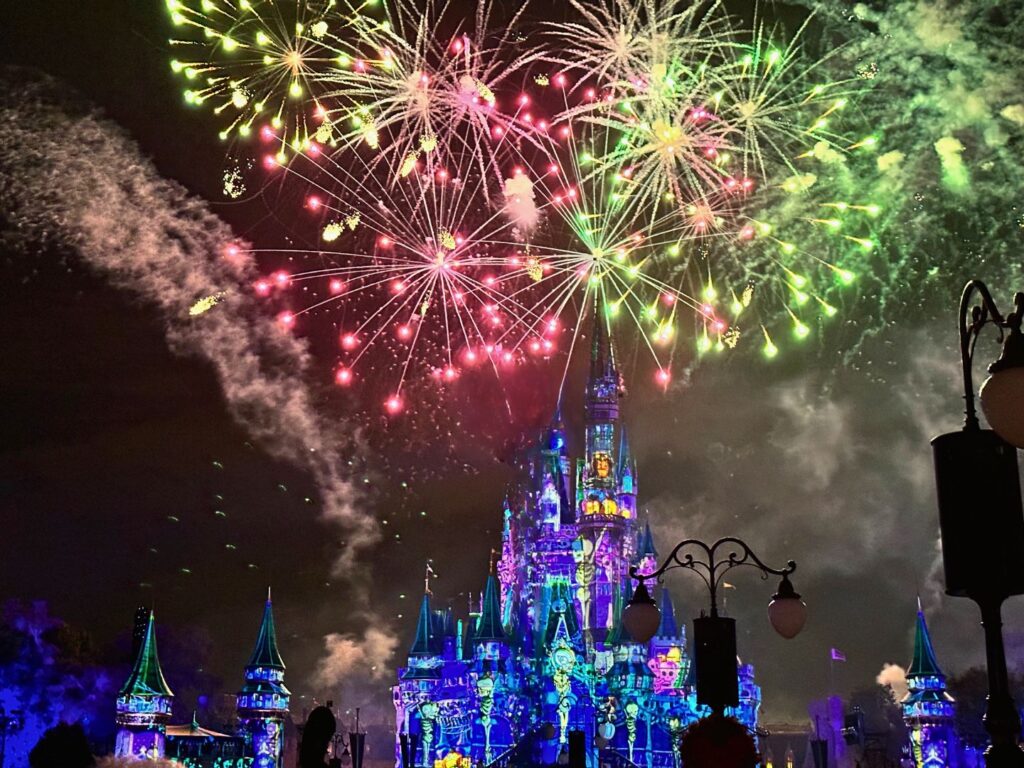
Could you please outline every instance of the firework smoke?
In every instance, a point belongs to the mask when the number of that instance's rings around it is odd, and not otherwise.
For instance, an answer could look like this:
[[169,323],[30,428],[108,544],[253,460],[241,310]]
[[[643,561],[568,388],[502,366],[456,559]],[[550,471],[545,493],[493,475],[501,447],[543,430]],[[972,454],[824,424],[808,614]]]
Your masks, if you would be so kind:
[[511,223],[520,231],[529,231],[538,223],[539,213],[535,199],[533,184],[525,174],[520,174],[505,180],[503,192],[505,199],[505,213]]
[[[256,277],[251,262],[242,255],[229,228],[179,185],[162,178],[124,134],[84,104],[70,99],[56,81],[21,70],[0,71],[3,95],[0,99],[0,204],[17,236],[14,244],[30,255],[41,242],[73,250],[83,262],[120,289],[128,290],[161,314],[169,346],[179,354],[200,356],[214,368],[231,415],[272,454],[309,471],[319,486],[324,518],[344,530],[345,544],[334,568],[342,573],[355,556],[378,538],[374,521],[357,507],[357,490],[341,472],[342,458],[358,448],[357,441],[334,426],[325,425],[314,409],[312,392],[301,376],[310,363],[305,347],[259,311],[243,288]],[[193,308],[217,294],[216,305],[198,315]]]

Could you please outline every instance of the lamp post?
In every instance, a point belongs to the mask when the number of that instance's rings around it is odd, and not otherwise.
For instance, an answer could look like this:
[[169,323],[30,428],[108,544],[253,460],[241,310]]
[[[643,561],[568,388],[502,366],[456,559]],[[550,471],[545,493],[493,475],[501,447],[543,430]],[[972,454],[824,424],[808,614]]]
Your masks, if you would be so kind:
[[[779,634],[788,639],[795,637],[806,622],[806,606],[794,590],[789,578],[796,568],[795,561],[789,561],[785,568],[773,568],[764,564],[743,540],[733,537],[725,537],[710,545],[696,539],[687,539],[677,545],[658,569],[642,575],[634,565],[629,574],[639,582],[624,614],[623,623],[635,642],[648,642],[656,633],[660,620],[660,612],[645,584],[650,579],[661,581],[664,572],[678,568],[686,568],[698,574],[709,589],[710,612],[694,619],[694,660],[698,701],[711,708],[716,715],[722,715],[725,708],[738,705],[738,687],[736,663],[736,620],[718,615],[718,590],[726,573],[735,567],[750,566],[760,571],[764,580],[773,575],[782,577],[779,586],[768,607],[769,620]],[[718,551],[729,547],[727,555]]]
[[[966,284],[959,307],[959,333],[965,405],[964,429],[932,439],[946,590],[947,595],[972,599],[979,607],[985,634],[989,688],[985,725],[992,741],[985,754],[987,768],[1024,768],[1024,753],[1019,749],[1020,719],[1010,694],[1001,627],[1001,605],[1007,597],[1024,593],[1024,523],[1016,449],[1024,447],[1024,338],[1021,333],[1021,321],[1024,316],[1024,292],[1014,295],[1015,310],[1003,318],[985,284],[974,279]],[[980,394],[983,410],[993,430],[981,430],[975,407],[972,366],[975,345],[982,329],[991,324],[1000,329],[1003,345],[999,359],[989,367],[990,377],[982,386]],[[980,303],[972,304],[977,293]]]

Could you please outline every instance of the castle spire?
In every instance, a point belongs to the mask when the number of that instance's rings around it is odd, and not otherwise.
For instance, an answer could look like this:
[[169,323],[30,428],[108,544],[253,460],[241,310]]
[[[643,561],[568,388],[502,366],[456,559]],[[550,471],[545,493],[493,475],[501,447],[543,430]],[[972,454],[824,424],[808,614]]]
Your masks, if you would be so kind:
[[608,376],[615,372],[614,356],[608,329],[607,309],[603,298],[595,295],[594,306],[594,327],[591,351],[590,372],[591,381],[603,377]]
[[656,636],[666,638],[676,638],[679,633],[678,625],[674,613],[674,605],[668,588],[662,588],[659,603],[661,618],[660,624]]
[[117,698],[115,721],[118,725],[114,753],[120,757],[136,757],[143,755],[162,758],[165,753],[165,726],[170,717],[173,695],[162,673],[157,652],[154,613],[150,610],[129,677],[120,690]]
[[436,651],[436,645],[433,628],[433,622],[430,604],[430,593],[425,591],[421,604],[414,641],[409,652],[409,656],[433,656]]
[[494,567],[494,558],[492,553],[490,572],[487,579],[481,606],[481,613],[473,638],[474,642],[507,642],[508,638],[502,625],[499,595],[499,589]]
[[120,690],[120,696],[156,697],[154,696],[172,697],[173,695],[163,675],[158,657],[155,633],[155,625],[154,612],[150,611],[148,621],[138,653],[134,661],[133,668],[127,680]]
[[594,322],[589,377],[585,389],[586,455],[577,465],[577,505],[583,514],[606,514],[609,506],[603,502],[615,494],[617,486],[617,463],[614,455],[617,445],[616,433],[618,429],[620,384],[614,361],[613,350],[607,327],[607,316],[603,300],[597,297],[594,303]]
[[922,608],[918,598],[918,606],[913,660],[906,675],[908,691],[900,702],[904,721],[910,733],[914,734],[911,743],[916,755],[928,757],[922,764],[928,766],[943,766],[950,765],[949,759],[955,747],[954,716],[954,700],[946,690],[945,677],[937,662]]
[[269,586],[262,619],[255,647],[250,658],[247,666],[277,669],[284,670],[285,666],[278,649],[275,626],[272,609],[271,592]]
[[253,768],[278,768],[282,765],[283,745],[283,727],[288,711],[291,693],[284,684],[285,665],[278,649],[270,588],[268,587],[262,618],[256,644],[245,670],[245,680],[235,699],[240,731],[252,746],[254,754]]
[[623,426],[620,432],[620,437],[618,453],[618,472],[620,484],[624,483],[627,476],[630,480],[630,487],[622,489],[626,492],[635,492],[636,475],[637,475],[636,463],[631,451],[627,434],[627,428]]
[[649,521],[647,520],[639,538],[637,549],[637,559],[641,560],[648,556],[656,560],[658,556],[654,543]]
[[907,678],[930,677],[944,677],[936,659],[930,635],[921,605],[920,599],[918,596],[918,606],[913,660],[907,672]]
[[564,454],[566,450],[565,426],[562,414],[562,406],[560,398],[554,412],[544,440],[544,449],[559,454]]

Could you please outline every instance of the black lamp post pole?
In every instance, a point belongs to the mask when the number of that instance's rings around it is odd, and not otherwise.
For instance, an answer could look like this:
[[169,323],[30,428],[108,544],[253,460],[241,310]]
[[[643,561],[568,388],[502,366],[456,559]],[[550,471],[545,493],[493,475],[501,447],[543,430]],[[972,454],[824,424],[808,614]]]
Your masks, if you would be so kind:
[[[1006,597],[1024,593],[1024,572],[1019,565],[1024,554],[1024,523],[1016,449],[991,431],[981,429],[976,412],[972,370],[974,349],[980,332],[988,323],[1006,331],[1011,321],[1000,314],[985,284],[974,279],[966,284],[959,307],[959,335],[965,403],[965,421],[963,430],[938,436],[933,441],[946,594],[970,598],[979,606],[985,635],[989,692],[984,723],[992,742],[985,754],[987,768],[1024,768],[1024,754],[1017,745],[1021,724],[1010,691],[1001,626],[1001,606]],[[1019,313],[1024,300],[1020,293],[1014,298]],[[980,298],[978,305],[971,305],[976,293]]]
[[[694,660],[698,701],[710,707],[715,714],[722,715],[726,707],[738,705],[738,685],[736,673],[736,632],[734,619],[719,616],[717,594],[724,575],[733,568],[740,566],[750,566],[760,571],[764,580],[770,575],[782,576],[783,582],[780,593],[787,587],[792,591],[787,577],[797,569],[794,561],[788,561],[785,568],[773,568],[764,564],[745,542],[735,537],[724,537],[710,545],[698,539],[687,539],[678,543],[659,568],[650,573],[640,573],[637,566],[630,567],[630,576],[644,584],[653,578],[660,583],[665,572],[678,568],[687,568],[701,577],[709,591],[710,613],[694,619]],[[725,547],[731,547],[727,555],[718,551]]]
[[991,745],[985,752],[987,768],[1018,768],[1024,765],[1024,754],[1018,746],[1021,722],[1009,688],[1008,673],[1001,627],[1001,598],[979,600],[986,643],[986,654],[989,688],[986,713],[984,717],[985,726],[991,738]]

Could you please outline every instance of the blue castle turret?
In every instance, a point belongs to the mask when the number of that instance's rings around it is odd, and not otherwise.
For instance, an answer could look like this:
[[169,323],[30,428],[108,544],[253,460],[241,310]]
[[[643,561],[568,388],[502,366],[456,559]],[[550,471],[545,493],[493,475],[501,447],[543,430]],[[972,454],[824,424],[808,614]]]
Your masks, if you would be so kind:
[[904,721],[910,734],[911,746],[916,765],[922,768],[948,768],[956,763],[957,753],[953,728],[954,700],[946,691],[945,676],[938,665],[925,618],[918,598],[918,607],[913,658],[907,673],[908,692],[901,701]]
[[165,754],[165,729],[171,714],[173,695],[163,675],[157,652],[154,612],[149,610],[148,619],[140,639],[130,675],[120,690],[116,703],[116,721],[117,728],[115,751],[116,756],[149,759],[162,758]]
[[237,710],[240,734],[244,736],[254,755],[253,768],[281,768],[282,762],[284,721],[288,713],[290,693],[283,683],[285,666],[278,648],[269,587],[256,644],[245,670],[245,682],[237,697]]

